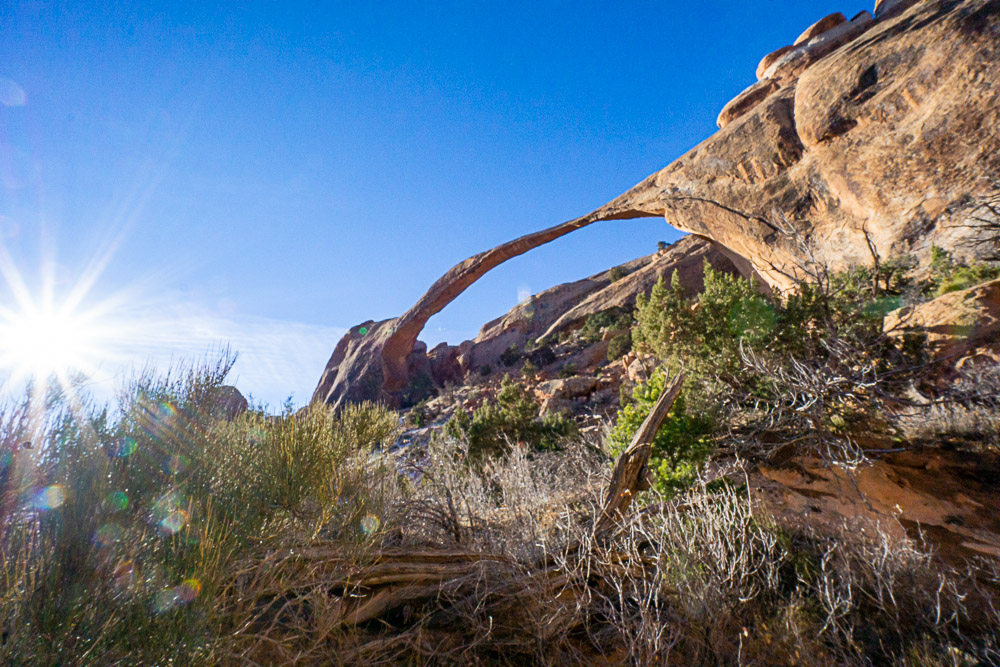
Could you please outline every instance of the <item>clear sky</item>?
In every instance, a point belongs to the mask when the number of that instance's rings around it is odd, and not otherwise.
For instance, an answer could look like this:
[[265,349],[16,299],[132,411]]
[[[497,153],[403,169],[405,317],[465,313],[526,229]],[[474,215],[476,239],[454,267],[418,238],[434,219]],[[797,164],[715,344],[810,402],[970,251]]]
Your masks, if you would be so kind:
[[[0,4],[0,226],[0,308],[17,312],[15,273],[34,298],[82,295],[79,309],[95,308],[119,333],[107,337],[118,353],[96,369],[106,376],[123,364],[198,356],[227,340],[243,354],[234,379],[244,392],[275,405],[292,393],[296,404],[306,402],[336,341],[348,325],[400,315],[451,265],[490,246],[588,212],[676,158],[713,132],[720,107],[754,81],[756,63],[826,14],[841,10],[849,17],[868,6],[817,1],[595,2],[169,2],[159,3],[7,1]],[[422,339],[458,343],[517,303],[519,292],[537,292],[654,251],[657,241],[679,237],[661,219],[600,223],[509,262],[485,277],[429,323]]]

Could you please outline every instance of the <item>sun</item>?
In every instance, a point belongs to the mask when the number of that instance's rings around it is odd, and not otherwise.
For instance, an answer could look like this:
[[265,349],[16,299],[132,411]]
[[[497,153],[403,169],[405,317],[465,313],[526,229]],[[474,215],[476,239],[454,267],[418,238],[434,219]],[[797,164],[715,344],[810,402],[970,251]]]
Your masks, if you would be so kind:
[[77,373],[90,374],[102,359],[102,330],[88,313],[75,310],[66,305],[22,303],[19,311],[13,311],[0,307],[0,372],[14,382],[32,380],[43,382],[53,378],[64,382]]

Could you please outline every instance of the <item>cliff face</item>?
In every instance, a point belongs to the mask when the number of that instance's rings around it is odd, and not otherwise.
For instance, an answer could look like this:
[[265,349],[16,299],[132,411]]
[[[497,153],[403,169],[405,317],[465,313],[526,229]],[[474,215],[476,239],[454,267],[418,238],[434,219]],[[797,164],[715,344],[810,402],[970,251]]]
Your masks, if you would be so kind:
[[[462,371],[459,361],[484,340],[453,351],[441,347],[427,356],[417,338],[426,321],[497,264],[596,221],[662,215],[672,226],[710,241],[713,254],[728,257],[745,274],[753,272],[778,291],[808,277],[809,267],[821,263],[834,269],[907,253],[925,261],[933,244],[968,259],[993,249],[985,236],[998,221],[988,203],[1000,194],[1000,0],[879,0],[873,16],[865,11],[849,20],[838,14],[823,18],[787,46],[765,56],[757,70],[759,81],[726,105],[719,117],[720,130],[670,165],[592,213],[476,255],[450,269],[403,317],[353,328],[337,346],[312,400],[338,405],[367,398],[399,404],[418,377],[440,377]],[[564,302],[598,300],[595,284],[584,281],[561,288]],[[539,335],[534,323],[509,339]],[[559,314],[572,320],[573,307]]]

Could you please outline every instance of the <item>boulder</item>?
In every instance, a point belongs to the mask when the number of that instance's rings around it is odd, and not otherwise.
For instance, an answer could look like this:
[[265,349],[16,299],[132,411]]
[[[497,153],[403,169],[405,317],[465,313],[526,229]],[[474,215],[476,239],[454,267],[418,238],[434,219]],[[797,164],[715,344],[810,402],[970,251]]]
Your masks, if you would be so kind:
[[776,50],[766,55],[760,62],[756,70],[757,79],[760,80],[764,78],[764,73],[777,61],[786,54],[796,48],[794,45],[787,45]]
[[990,354],[1000,352],[1000,278],[965,290],[948,293],[930,301],[914,306],[905,307],[889,313],[884,320],[884,329],[889,333],[898,335],[906,332],[917,331],[925,333],[927,345],[934,359],[955,359],[973,352]]
[[598,379],[590,376],[577,376],[569,378],[551,380],[538,384],[535,388],[536,396],[543,401],[552,398],[561,398],[565,399],[586,397],[600,385]]
[[212,399],[215,412],[220,415],[229,420],[235,419],[248,410],[248,401],[243,395],[235,386],[227,385],[223,385],[213,389],[212,394]]
[[846,18],[842,13],[838,12],[829,15],[821,19],[802,32],[793,42],[793,47],[808,41],[817,36],[845,22]]
[[718,128],[724,128],[737,118],[743,115],[755,107],[780,87],[778,80],[771,78],[764,78],[749,87],[723,107],[717,119]]
[[448,384],[461,384],[465,374],[459,359],[459,348],[455,346],[450,346],[446,343],[441,343],[428,353],[432,377],[437,386],[442,387]]

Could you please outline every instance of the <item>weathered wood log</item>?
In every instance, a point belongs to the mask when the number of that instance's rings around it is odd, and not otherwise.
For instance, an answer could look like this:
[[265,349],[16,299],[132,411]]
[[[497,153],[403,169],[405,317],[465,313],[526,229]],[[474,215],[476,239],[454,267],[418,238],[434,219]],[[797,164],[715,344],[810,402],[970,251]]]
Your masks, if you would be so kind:
[[652,444],[661,424],[672,407],[681,389],[683,375],[679,372],[667,386],[634,436],[628,448],[621,454],[616,462],[600,516],[595,525],[595,535],[605,535],[620,521],[635,495],[650,487],[648,465]]

